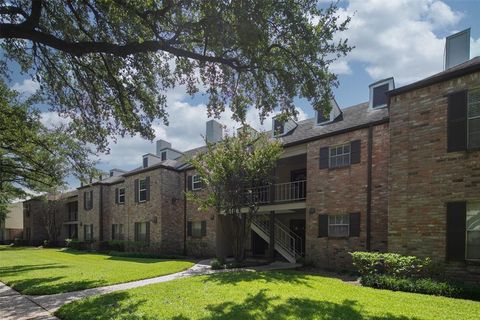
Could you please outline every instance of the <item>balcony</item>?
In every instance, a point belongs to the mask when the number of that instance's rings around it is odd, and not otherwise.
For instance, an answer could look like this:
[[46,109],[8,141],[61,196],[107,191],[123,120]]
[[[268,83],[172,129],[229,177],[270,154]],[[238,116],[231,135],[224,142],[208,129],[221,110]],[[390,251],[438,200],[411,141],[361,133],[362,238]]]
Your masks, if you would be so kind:
[[283,183],[272,184],[251,188],[247,193],[247,197],[252,197],[254,202],[263,205],[267,204],[280,203],[292,202],[305,200],[306,196],[306,180],[300,180],[296,181]]

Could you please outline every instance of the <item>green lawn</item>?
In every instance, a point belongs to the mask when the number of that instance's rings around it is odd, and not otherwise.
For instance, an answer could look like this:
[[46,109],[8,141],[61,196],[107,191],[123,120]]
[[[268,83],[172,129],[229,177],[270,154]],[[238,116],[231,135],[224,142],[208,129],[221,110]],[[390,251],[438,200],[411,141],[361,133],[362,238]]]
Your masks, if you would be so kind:
[[154,277],[173,273],[185,270],[193,265],[192,261],[148,259],[117,257],[101,254],[97,254],[74,251],[54,249],[20,248],[4,246],[0,246],[0,280],[25,294],[49,294],[72,291]]
[[462,320],[467,319],[479,319],[480,311],[480,302],[390,291],[372,289],[341,282],[340,280],[293,272],[237,273],[227,273],[181,279],[85,299],[64,306],[55,314],[64,320],[75,319],[140,319],[144,320],[157,319],[185,320],[190,319],[215,320],[236,319],[260,319],[264,320],[281,319],[322,319],[335,320],[339,319],[352,320],[375,319],[373,320],[442,319]]

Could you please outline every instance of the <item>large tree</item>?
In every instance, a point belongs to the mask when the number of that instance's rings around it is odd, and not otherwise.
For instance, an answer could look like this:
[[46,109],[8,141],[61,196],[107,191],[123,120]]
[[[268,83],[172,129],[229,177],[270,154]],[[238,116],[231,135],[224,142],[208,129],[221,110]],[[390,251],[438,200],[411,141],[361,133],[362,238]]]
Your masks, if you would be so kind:
[[85,142],[80,141],[62,125],[52,128],[46,127],[41,121],[40,112],[32,107],[31,99],[24,100],[20,98],[18,93],[7,88],[8,87],[0,80],[0,220],[5,218],[8,201],[26,196],[30,192],[45,192],[63,185],[66,177],[73,174],[78,178],[85,181],[89,177],[96,174],[91,158],[92,152]]
[[[295,115],[294,97],[307,98],[315,108],[328,110],[332,86],[337,85],[337,78],[329,69],[331,63],[351,50],[345,39],[335,41],[337,34],[346,29],[349,19],[340,22],[335,3],[322,9],[317,0],[247,0],[229,1],[207,0],[82,0],[74,1],[52,0],[0,0],[0,45],[4,51],[2,58],[5,66],[8,58],[18,62],[24,72],[30,72],[40,84],[43,97],[55,110],[73,119],[72,125],[81,139],[95,143],[101,149],[106,149],[108,138],[118,135],[139,133],[144,137],[152,139],[154,135],[151,125],[155,119],[163,119],[166,124],[168,115],[166,91],[180,84],[185,85],[189,94],[194,94],[200,90],[208,96],[208,113],[217,116],[228,106],[232,109],[236,120],[244,120],[247,108],[253,106],[258,108],[261,120],[275,108],[280,107],[285,115]],[[9,68],[3,68],[5,76]]]
[[215,144],[207,143],[207,150],[190,159],[189,162],[200,176],[204,189],[201,193],[193,192],[188,193],[189,199],[196,202],[201,210],[215,210],[217,214],[229,217],[232,223],[232,250],[237,261],[243,261],[245,257],[245,247],[251,224],[252,215],[256,213],[261,202],[263,194],[258,192],[257,186],[263,186],[271,182],[273,169],[282,152],[282,147],[280,142],[276,140],[271,140],[270,135],[263,133],[258,133],[244,126],[235,136],[226,136],[222,142]]

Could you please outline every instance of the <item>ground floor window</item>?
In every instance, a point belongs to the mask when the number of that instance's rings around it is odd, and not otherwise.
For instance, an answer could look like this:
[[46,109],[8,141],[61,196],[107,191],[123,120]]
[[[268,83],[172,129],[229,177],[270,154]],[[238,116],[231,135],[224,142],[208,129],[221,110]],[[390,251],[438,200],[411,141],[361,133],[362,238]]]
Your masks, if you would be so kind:
[[78,237],[78,228],[76,224],[72,224],[68,225],[68,238],[71,239],[77,239]]
[[467,202],[466,223],[466,255],[467,259],[480,259],[480,202]]
[[193,238],[200,238],[206,236],[206,221],[189,221],[187,225],[187,235],[192,237]]
[[331,237],[348,237],[349,235],[349,215],[347,214],[343,214],[341,215],[329,215],[328,218],[328,236]]
[[149,242],[149,238],[150,228],[149,222],[138,222],[136,223],[135,224],[135,232],[134,230],[135,236],[135,241],[144,242]]
[[85,241],[89,241],[93,240],[93,224],[88,224],[90,225],[84,225],[84,239]]
[[122,240],[123,238],[123,224],[112,224],[112,232],[111,236],[112,240]]

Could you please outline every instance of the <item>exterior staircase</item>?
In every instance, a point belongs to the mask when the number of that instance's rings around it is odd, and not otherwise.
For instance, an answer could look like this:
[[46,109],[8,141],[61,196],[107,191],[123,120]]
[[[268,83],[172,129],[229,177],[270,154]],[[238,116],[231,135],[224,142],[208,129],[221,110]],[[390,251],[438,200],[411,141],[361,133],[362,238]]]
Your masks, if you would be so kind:
[[[299,258],[303,256],[302,247],[303,247],[302,238],[293,232],[286,226],[279,221],[276,220],[274,224],[274,249],[284,257],[288,261],[291,263],[296,263]],[[270,244],[270,221],[267,216],[258,215],[254,215],[252,219],[251,228],[256,233],[265,241]]]

